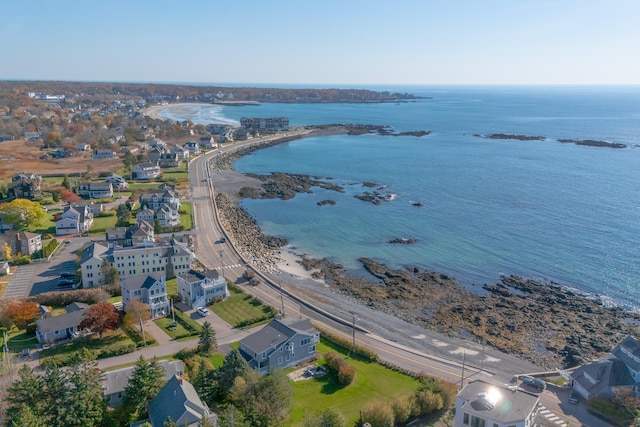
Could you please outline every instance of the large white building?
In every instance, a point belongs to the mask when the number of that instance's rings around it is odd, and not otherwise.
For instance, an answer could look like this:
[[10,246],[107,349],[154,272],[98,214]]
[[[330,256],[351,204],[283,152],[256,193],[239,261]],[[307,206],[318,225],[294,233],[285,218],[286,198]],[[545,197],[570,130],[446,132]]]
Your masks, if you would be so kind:
[[539,406],[539,396],[517,388],[509,388],[489,383],[482,380],[475,380],[466,385],[460,392],[456,398],[455,427],[530,427],[534,425],[534,420],[537,414]]
[[105,259],[113,268],[118,270],[120,279],[125,280],[137,276],[152,273],[162,274],[169,278],[188,272],[192,267],[196,259],[194,254],[182,243],[173,239],[169,241],[146,246],[132,247],[117,247],[109,248],[99,243],[93,243],[84,249],[81,257],[82,283],[85,288],[95,287],[105,283],[102,270]]

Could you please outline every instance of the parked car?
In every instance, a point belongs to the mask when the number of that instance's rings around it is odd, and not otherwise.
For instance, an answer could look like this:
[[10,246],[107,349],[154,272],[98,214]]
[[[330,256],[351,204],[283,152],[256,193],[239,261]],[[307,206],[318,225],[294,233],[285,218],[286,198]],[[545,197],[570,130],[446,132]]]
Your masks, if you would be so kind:
[[76,273],[67,271],[64,271],[60,273],[60,277],[63,278],[74,278],[76,277]]
[[203,317],[208,315],[209,314],[209,310],[205,307],[199,307],[198,306],[197,311]]
[[538,389],[542,391],[546,389],[546,385],[545,381],[540,378],[536,378],[528,376],[521,376],[520,379],[524,384]]
[[74,284],[74,282],[72,279],[66,278],[62,278],[58,281],[57,285],[60,286],[70,286]]
[[575,391],[570,394],[569,399],[568,398],[569,403],[576,405],[578,404],[580,398],[578,394]]

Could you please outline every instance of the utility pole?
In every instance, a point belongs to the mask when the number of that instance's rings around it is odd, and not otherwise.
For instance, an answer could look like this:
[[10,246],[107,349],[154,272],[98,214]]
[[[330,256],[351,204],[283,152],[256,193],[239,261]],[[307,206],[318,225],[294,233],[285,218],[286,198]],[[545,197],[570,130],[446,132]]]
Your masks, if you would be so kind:
[[351,352],[354,353],[356,344],[355,341],[355,323],[357,319],[356,314],[355,312],[350,312],[350,313],[352,316],[352,347]]
[[280,295],[281,303],[281,311],[282,317],[286,317],[285,310],[284,301],[283,296],[282,283],[281,281],[278,282],[279,286]]
[[221,269],[224,269],[223,252],[225,251],[221,250],[219,251],[217,252],[219,252],[219,256],[221,260]]
[[461,382],[460,389],[462,389],[464,384],[464,380],[465,362],[465,353],[463,350],[462,361],[462,367]]

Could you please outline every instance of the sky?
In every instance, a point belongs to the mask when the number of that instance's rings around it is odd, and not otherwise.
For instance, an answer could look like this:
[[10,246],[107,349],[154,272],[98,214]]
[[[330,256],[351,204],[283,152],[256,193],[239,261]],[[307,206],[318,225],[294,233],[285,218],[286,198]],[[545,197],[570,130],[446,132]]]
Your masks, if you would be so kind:
[[463,84],[486,85],[610,84],[631,85],[640,83],[640,0],[311,0],[250,0],[238,1],[198,0],[116,0],[102,1],[0,0],[0,80],[33,80],[225,83],[233,84],[438,85]]

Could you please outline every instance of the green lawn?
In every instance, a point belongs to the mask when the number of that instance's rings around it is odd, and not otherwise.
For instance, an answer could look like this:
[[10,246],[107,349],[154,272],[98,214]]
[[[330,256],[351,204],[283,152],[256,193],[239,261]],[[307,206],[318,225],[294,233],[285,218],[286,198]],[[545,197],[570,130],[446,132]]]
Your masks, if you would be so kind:
[[166,280],[166,288],[167,294],[169,298],[176,298],[178,294],[177,285],[177,279],[175,276],[174,278]]
[[129,183],[128,190],[132,191],[140,190],[159,189],[162,184],[163,183],[155,182],[137,182],[133,183]]
[[163,170],[162,176],[163,180],[175,180],[179,181],[188,179],[188,172],[186,167],[186,163],[183,162],[180,167],[175,168],[171,168]]
[[[30,334],[25,330],[19,330],[14,327],[8,332],[8,345],[10,352],[19,352],[27,348],[34,349],[38,347],[38,343],[36,338],[34,334]],[[0,332],[0,347],[4,345],[4,339],[3,328]]]
[[105,332],[103,339],[99,339],[99,335],[95,334],[90,337],[79,339],[65,344],[57,345],[40,352],[40,365],[54,362],[62,366],[68,365],[72,361],[74,356],[86,349],[92,352],[99,358],[103,358],[133,352],[136,348],[136,343],[122,328],[117,330]]
[[188,230],[192,229],[193,225],[193,221],[192,214],[193,209],[192,202],[180,202],[180,211],[186,212],[180,214],[180,222],[184,229],[184,230]]
[[274,316],[275,312],[271,307],[265,305],[258,299],[251,296],[234,286],[229,286],[230,295],[226,300],[216,303],[209,307],[211,310],[231,325],[235,327],[249,327],[269,320]]
[[331,350],[340,353],[350,365],[354,366],[356,370],[356,375],[353,383],[345,387],[340,385],[329,375],[316,379],[295,382],[291,382],[293,393],[293,405],[289,419],[285,426],[303,426],[306,412],[312,410],[311,416],[316,412],[328,408],[340,411],[347,420],[346,425],[354,425],[358,418],[362,407],[369,401],[382,400],[389,402],[399,396],[413,394],[418,386],[418,381],[412,378],[383,367],[375,363],[366,363],[347,356],[341,348],[323,340],[317,347],[319,357]]
[[91,229],[91,234],[103,234],[106,232],[106,228],[115,227],[117,220],[117,215],[112,215],[114,216],[94,217],[94,221],[93,225]]

